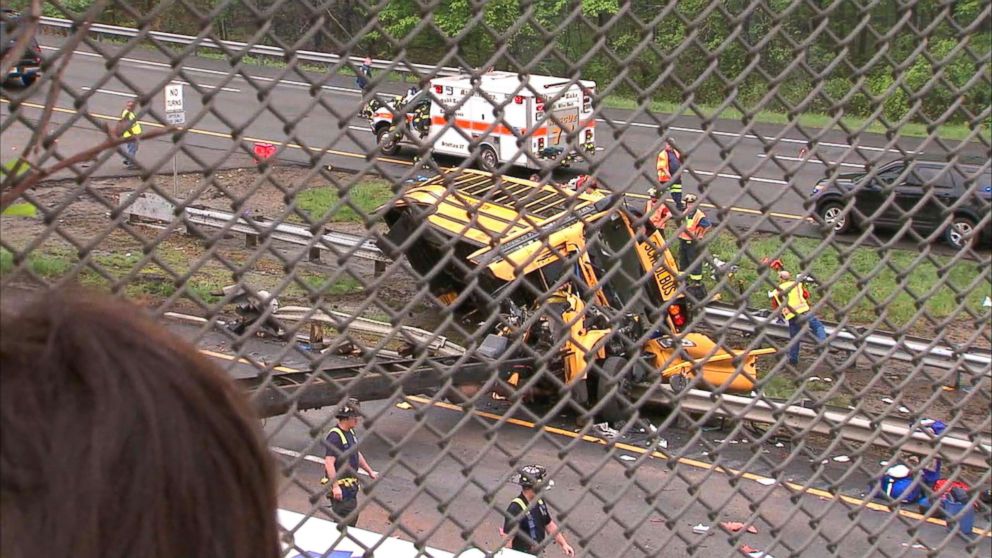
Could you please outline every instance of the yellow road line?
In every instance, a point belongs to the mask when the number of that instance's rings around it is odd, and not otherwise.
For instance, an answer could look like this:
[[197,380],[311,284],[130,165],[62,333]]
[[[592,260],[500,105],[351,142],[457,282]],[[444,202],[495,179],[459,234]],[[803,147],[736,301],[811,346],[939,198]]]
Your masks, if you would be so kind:
[[[837,495],[821,489],[805,487],[799,484],[790,482],[779,482],[772,478],[688,458],[681,457],[674,460],[678,463],[701,469],[710,470],[758,482],[772,480],[781,485],[796,492],[808,494],[831,500],[841,500],[847,503],[877,511],[888,512],[896,511],[886,505],[844,495]],[[598,437],[583,435],[567,430],[549,426],[540,427],[545,432],[560,435],[600,445],[609,445],[606,441]],[[534,429],[540,428],[534,423],[516,418],[507,418],[501,415],[474,409],[472,413],[481,417]],[[669,461],[672,457],[660,451],[651,451],[634,445],[622,443],[612,443],[615,448],[634,453],[643,454],[649,453],[649,456]],[[406,396],[407,400],[464,413],[464,409],[460,406],[417,396]],[[906,510],[898,509],[898,513],[904,517],[926,521],[936,525],[947,526],[946,522],[940,519],[926,517],[922,514]],[[978,535],[988,537],[992,536],[992,532],[973,527],[973,532]]]
[[[225,139],[234,140],[229,134],[193,128],[185,128],[181,130],[189,133]],[[275,141],[249,136],[243,136],[239,139],[250,142],[256,142],[269,143],[302,150],[302,146],[298,144]],[[325,151],[319,149],[311,148],[312,150],[344,157],[366,159],[366,155],[357,153],[329,149]],[[377,160],[390,163],[413,166],[413,162],[383,157],[378,157]],[[119,117],[95,113],[87,113],[88,115],[101,120],[118,121]],[[165,129],[166,125],[152,121],[139,120],[140,125]],[[58,107],[53,107],[54,112],[70,114],[79,114],[79,111]],[[44,109],[44,105],[22,101],[21,105],[31,108]],[[10,104],[9,100],[0,98],[0,102]]]
[[[886,505],[844,495],[837,495],[821,489],[805,487],[799,484],[790,482],[779,482],[772,478],[684,457],[677,458],[675,462],[696,468],[715,471],[757,482],[772,480],[777,484],[797,492],[812,495],[831,500],[840,500],[850,504],[881,512],[890,512],[897,511],[901,516],[918,520],[924,520],[935,525],[946,526],[946,521],[936,518],[926,517],[922,514],[901,509],[895,510]],[[472,413],[480,417],[537,430],[537,425],[533,422],[479,410],[473,410]],[[546,432],[605,446],[609,444],[604,439],[588,435],[582,435],[568,430],[550,426],[539,428]],[[457,405],[418,396],[405,396],[405,400],[463,413],[465,409]],[[245,359],[221,353],[200,349],[199,351],[205,355],[231,361],[251,363]],[[611,444],[616,448],[633,453],[644,454],[649,453],[647,449],[621,442]],[[649,456],[667,461],[673,457],[659,451],[651,451]],[[972,532],[980,536],[992,537],[992,531],[976,528]],[[272,369],[287,372],[300,372],[301,370],[280,366]]]
[[[184,131],[194,134],[234,140],[229,134],[193,128],[185,128]],[[247,136],[240,138],[250,142],[258,142],[269,143],[302,150],[303,146],[293,143],[288,143]],[[767,216],[793,220],[811,220],[808,216],[774,212],[768,212]],[[351,158],[366,159],[368,155],[336,150],[327,150],[326,153]],[[378,161],[409,166],[413,166],[414,162],[384,157],[377,157]],[[758,210],[746,208],[731,207],[730,210],[734,212],[757,215],[764,215],[764,213]],[[93,113],[87,113],[91,116],[102,120],[117,121],[120,117]],[[54,112],[78,115],[79,111],[54,106]],[[140,125],[162,128],[166,126],[157,122],[141,120]],[[44,109],[43,105],[27,102],[23,102],[19,104],[31,108]],[[626,193],[630,196],[647,199],[647,195],[635,193]],[[701,204],[705,207],[716,208],[716,206],[709,204]],[[9,100],[0,98],[0,102],[10,104]]]

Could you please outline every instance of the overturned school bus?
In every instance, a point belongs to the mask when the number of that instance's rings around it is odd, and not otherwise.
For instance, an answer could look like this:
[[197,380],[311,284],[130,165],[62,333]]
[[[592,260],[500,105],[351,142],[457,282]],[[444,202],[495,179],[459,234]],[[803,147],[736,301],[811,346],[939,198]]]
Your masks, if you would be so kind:
[[[394,258],[403,255],[426,282],[438,301],[493,325],[493,331],[481,346],[492,356],[516,357],[516,365],[500,372],[505,383],[530,393],[569,393],[576,402],[593,409],[611,421],[623,415],[623,392],[632,382],[653,381],[656,375],[681,391],[698,374],[698,385],[730,392],[750,392],[755,381],[755,358],[775,350],[732,351],[718,346],[706,335],[689,331],[691,309],[678,284],[678,270],[661,231],[644,232],[640,210],[629,207],[623,196],[599,191],[579,192],[474,170],[453,170],[406,189],[399,200],[383,211],[389,230],[379,245]],[[532,357],[530,364],[520,365],[520,356]],[[500,321],[490,318],[497,311],[503,311]]]

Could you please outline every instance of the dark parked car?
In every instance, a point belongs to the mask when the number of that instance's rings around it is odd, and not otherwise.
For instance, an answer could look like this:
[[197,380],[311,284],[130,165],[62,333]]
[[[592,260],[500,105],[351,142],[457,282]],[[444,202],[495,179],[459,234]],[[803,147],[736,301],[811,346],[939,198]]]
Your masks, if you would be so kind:
[[919,158],[888,162],[873,172],[840,175],[817,183],[812,192],[816,213],[824,223],[838,233],[870,224],[882,227],[901,227],[907,225],[921,234],[940,233],[951,246],[960,248],[972,241],[989,241],[992,236],[990,213],[992,206],[992,172],[989,161],[975,158],[950,163],[945,160]]
[[[10,73],[3,79],[19,79],[24,86],[30,86],[38,77],[42,63],[41,49],[36,39],[31,37],[26,48],[15,65],[11,67]],[[0,11],[0,56],[6,57],[8,53],[15,45],[19,36],[18,22],[21,16],[18,12],[3,7]]]

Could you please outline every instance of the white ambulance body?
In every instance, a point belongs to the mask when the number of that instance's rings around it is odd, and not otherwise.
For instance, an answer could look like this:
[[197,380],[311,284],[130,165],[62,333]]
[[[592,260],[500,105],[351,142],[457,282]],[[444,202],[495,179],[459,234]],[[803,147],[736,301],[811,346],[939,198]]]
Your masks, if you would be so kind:
[[[483,167],[494,168],[505,163],[535,169],[551,164],[566,166],[575,161],[582,161],[579,150],[589,159],[595,154],[595,118],[592,104],[596,84],[590,80],[571,83],[569,79],[535,75],[525,77],[515,73],[493,71],[482,75],[477,87],[473,87],[471,76],[438,77],[430,81],[428,94],[420,99],[430,99],[430,129],[421,139],[413,128],[401,141],[412,142],[411,137],[431,146],[434,153],[465,157],[470,157],[476,150]],[[395,120],[388,108],[380,108],[369,118],[383,153],[390,154],[397,152],[396,135],[390,141],[388,132]],[[412,123],[414,106],[405,107],[407,123]]]

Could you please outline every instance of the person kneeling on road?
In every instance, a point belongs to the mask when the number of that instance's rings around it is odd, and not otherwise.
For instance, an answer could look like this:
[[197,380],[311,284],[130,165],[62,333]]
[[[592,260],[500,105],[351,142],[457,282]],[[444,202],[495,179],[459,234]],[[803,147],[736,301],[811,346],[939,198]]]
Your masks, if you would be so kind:
[[331,489],[328,495],[331,501],[331,509],[338,523],[354,527],[358,521],[357,499],[360,486],[357,474],[359,469],[366,471],[373,481],[378,477],[378,473],[371,468],[364,456],[358,449],[358,439],[355,431],[361,417],[360,403],[351,397],[341,408],[336,416],[338,424],[331,429],[325,440],[326,451],[325,462],[325,477],[320,480],[322,484],[331,484]]
[[521,485],[521,493],[511,502],[506,511],[506,518],[500,530],[501,538],[512,532],[513,537],[509,544],[513,550],[535,554],[543,551],[541,544],[547,535],[553,536],[565,555],[571,557],[575,555],[574,549],[570,546],[556,524],[542,499],[538,497],[538,491],[549,491],[554,485],[554,481],[546,478],[546,468],[538,465],[522,466],[511,478],[511,482]]

